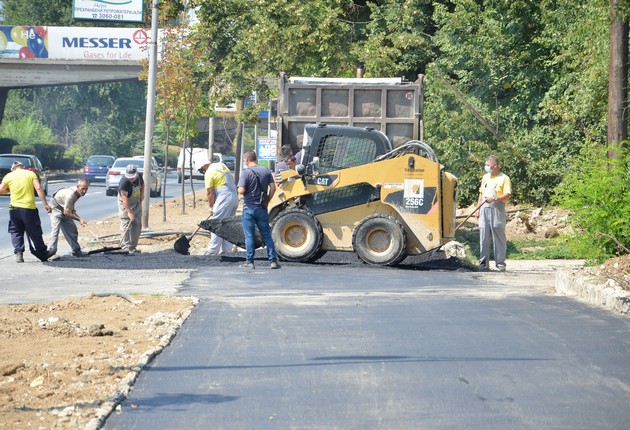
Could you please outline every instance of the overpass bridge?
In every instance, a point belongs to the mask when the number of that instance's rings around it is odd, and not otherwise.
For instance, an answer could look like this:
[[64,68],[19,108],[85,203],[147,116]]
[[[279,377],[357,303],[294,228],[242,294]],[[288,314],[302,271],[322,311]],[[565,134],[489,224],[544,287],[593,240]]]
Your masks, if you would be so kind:
[[14,89],[49,86],[70,85],[86,83],[101,83],[128,80],[136,80],[142,70],[141,64],[136,61],[73,60],[31,59],[7,58],[0,58],[0,124],[2,120],[9,91]]
[[129,61],[80,60],[22,59],[12,59],[0,58],[0,89],[12,89],[45,86],[67,85],[85,83],[98,83],[137,79],[142,67],[139,62]]

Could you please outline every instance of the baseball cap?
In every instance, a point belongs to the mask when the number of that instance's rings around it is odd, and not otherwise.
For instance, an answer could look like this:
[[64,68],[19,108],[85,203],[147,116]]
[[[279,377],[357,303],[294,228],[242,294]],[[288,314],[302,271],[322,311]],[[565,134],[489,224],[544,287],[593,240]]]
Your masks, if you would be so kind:
[[199,172],[202,172],[202,169],[207,166],[211,164],[211,162],[209,161],[204,161],[200,166],[198,169]]
[[129,164],[126,168],[125,177],[128,179],[135,179],[137,176],[137,166],[134,164]]
[[19,161],[14,161],[16,162],[13,162],[11,166],[11,170],[13,170],[17,167],[19,166],[24,167],[24,164]]

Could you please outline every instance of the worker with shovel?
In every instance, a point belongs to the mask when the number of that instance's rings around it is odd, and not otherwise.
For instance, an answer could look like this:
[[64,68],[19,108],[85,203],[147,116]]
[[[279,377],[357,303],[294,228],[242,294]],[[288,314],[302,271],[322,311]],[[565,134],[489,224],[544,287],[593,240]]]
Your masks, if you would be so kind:
[[[231,217],[235,216],[239,204],[238,195],[234,179],[228,167],[224,164],[220,162],[211,163],[210,161],[206,161],[198,170],[204,174],[204,179],[210,211],[212,215],[212,219],[218,219]],[[232,251],[233,244],[212,233],[210,243],[207,251],[204,255],[217,255],[221,253],[227,253]]]
[[80,179],[76,186],[68,187],[60,189],[53,194],[50,205],[52,209],[50,214],[51,224],[51,230],[50,237],[48,242],[49,260],[56,260],[61,257],[56,254],[59,234],[61,231],[72,250],[72,256],[79,257],[87,255],[81,249],[78,239],[78,231],[75,222],[76,220],[83,226],[88,225],[76,212],[75,205],[79,198],[85,195],[89,188],[89,182],[84,179]]
[[506,271],[506,263],[507,244],[506,235],[506,212],[505,205],[511,199],[512,191],[510,178],[502,172],[499,166],[499,159],[495,155],[491,155],[486,159],[484,168],[486,173],[483,177],[479,191],[478,203],[480,208],[476,215],[479,219],[480,245],[480,256],[479,267],[483,270],[489,270],[490,256],[490,240],[494,246],[494,254],[496,266],[499,271]]
[[120,180],[118,198],[118,209],[120,221],[122,253],[133,254],[141,252],[137,247],[142,228],[141,217],[142,219],[142,203],[144,196],[144,184],[142,176],[138,174],[137,167],[135,164],[129,164],[126,168],[125,176]]

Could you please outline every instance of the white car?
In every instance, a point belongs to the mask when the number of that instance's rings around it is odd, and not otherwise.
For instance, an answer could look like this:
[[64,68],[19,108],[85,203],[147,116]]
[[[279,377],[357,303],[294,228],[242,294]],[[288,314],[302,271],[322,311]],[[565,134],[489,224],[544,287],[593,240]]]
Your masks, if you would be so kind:
[[[106,175],[106,196],[114,196],[118,194],[119,184],[126,171],[126,167],[130,164],[136,164],[139,174],[143,174],[144,168],[144,156],[139,156],[135,157],[125,157],[116,159]],[[156,197],[161,195],[161,175],[162,169],[158,164],[154,158],[152,158],[151,180],[150,195],[152,197]]]

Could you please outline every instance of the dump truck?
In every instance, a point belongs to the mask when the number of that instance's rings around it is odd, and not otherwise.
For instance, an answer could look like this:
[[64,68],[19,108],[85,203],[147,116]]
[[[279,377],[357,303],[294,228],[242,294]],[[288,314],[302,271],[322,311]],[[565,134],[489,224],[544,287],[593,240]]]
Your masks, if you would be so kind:
[[415,140],[423,141],[423,75],[419,75],[414,83],[401,78],[331,78],[309,77],[287,77],[285,73],[280,73],[278,88],[277,118],[276,122],[278,137],[277,143],[279,155],[281,146],[290,145],[294,154],[302,148],[302,138],[305,124],[324,123],[331,125],[343,125],[363,128],[368,126],[386,134],[394,147]]
[[[419,141],[409,141],[394,148],[389,138],[382,132],[370,127],[355,127],[305,123],[302,148],[305,152],[296,170],[281,171],[277,190],[268,205],[272,235],[278,256],[284,261],[299,262],[314,262],[328,251],[342,251],[353,252],[366,263],[376,265],[397,265],[409,255],[418,255],[436,250],[454,238],[457,200],[457,177],[445,171],[429,145]],[[230,219],[201,221],[198,225],[240,246],[245,246],[240,217]],[[256,247],[264,245],[258,237]]]

